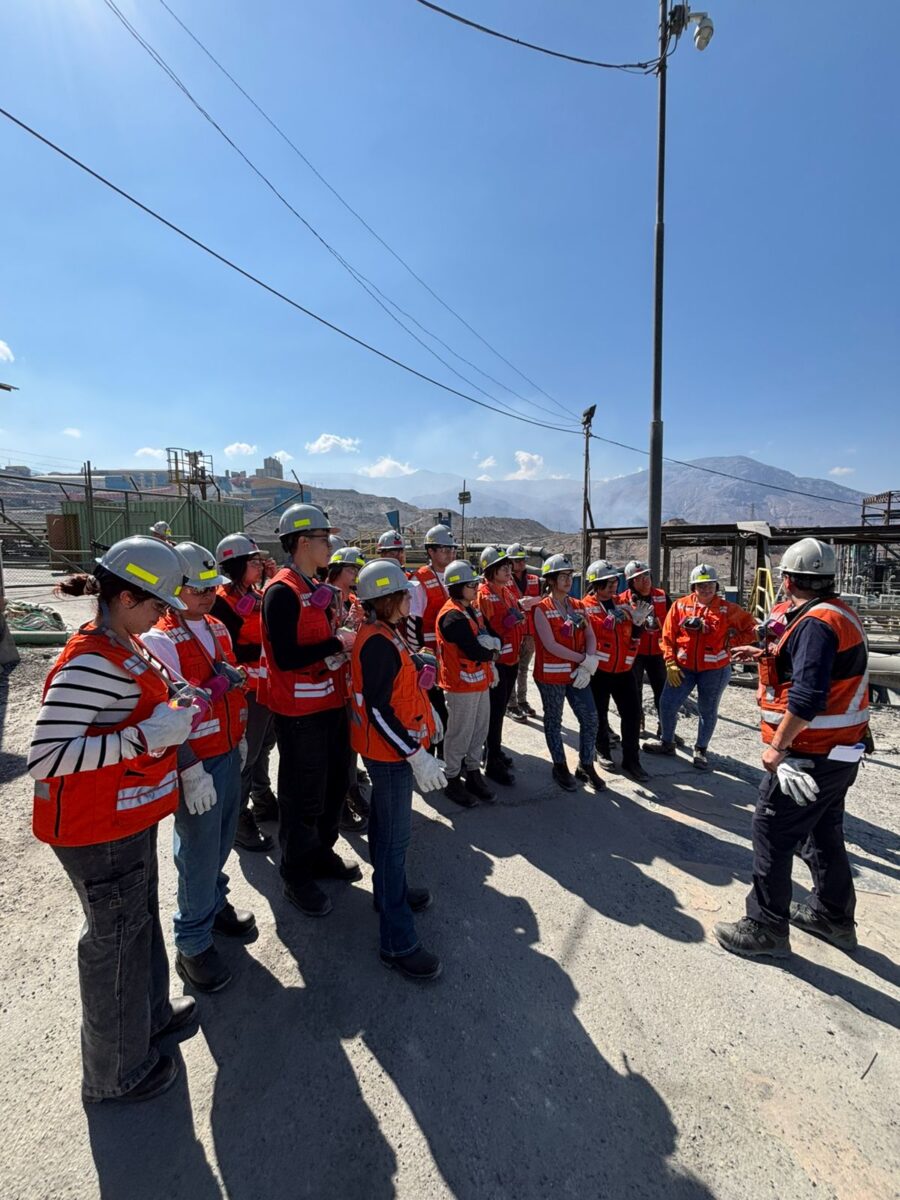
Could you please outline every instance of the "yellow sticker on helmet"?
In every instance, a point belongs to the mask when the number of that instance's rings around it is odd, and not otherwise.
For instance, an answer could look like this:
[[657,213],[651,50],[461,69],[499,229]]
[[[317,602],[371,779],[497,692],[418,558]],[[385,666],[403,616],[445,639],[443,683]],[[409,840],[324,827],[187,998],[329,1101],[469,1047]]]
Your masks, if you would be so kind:
[[312,523],[310,518],[301,518],[293,521],[294,528],[298,528],[308,526]]
[[125,568],[126,572],[135,576],[143,581],[152,585],[157,585],[159,582],[159,577],[133,563],[129,563]]
[[459,582],[460,578],[459,573],[448,577],[448,583],[455,583]]
[[707,582],[712,581],[711,576],[707,574],[701,574],[696,577],[695,582]]
[[212,569],[214,570],[209,570],[200,572],[198,576],[199,579],[204,580],[211,579],[216,577],[218,573],[216,569]]
[[182,585],[178,584],[173,590],[173,594],[175,597],[179,596],[182,590]]
[[376,586],[381,587],[388,586],[390,582],[389,577],[383,577],[375,580]]

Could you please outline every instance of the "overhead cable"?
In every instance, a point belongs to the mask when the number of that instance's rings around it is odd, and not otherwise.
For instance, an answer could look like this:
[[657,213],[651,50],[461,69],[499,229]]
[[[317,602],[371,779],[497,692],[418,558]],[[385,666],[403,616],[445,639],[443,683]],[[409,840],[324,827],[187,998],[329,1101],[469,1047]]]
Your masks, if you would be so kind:
[[[228,80],[338,201],[404,269],[436,301],[494,355],[532,388],[554,404],[565,415],[579,421],[577,414],[560,402],[506,357],[454,308],[436,292],[428,282],[411,266],[407,260],[386,241],[325,177],[281,127],[213,54],[199,37],[190,29],[165,0],[159,0],[162,6],[185,33]],[[502,388],[526,403],[534,403],[455,351],[435,335],[430,334],[456,357]]]

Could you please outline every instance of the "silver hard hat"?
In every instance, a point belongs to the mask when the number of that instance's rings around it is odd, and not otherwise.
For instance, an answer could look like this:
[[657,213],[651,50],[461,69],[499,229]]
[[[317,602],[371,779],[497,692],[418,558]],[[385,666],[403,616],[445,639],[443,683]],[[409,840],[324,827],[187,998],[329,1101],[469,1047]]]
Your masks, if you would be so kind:
[[527,553],[523,544],[519,543],[514,543],[506,548],[506,557],[510,560],[523,560],[527,558]]
[[542,565],[541,572],[541,576],[547,576],[559,573],[568,572],[574,572],[574,566],[569,556],[565,554],[555,554],[548,557]]
[[215,556],[209,550],[194,542],[185,541],[177,544],[175,548],[187,564],[187,574],[186,585],[193,588],[206,589],[231,582],[228,578],[219,573]]
[[353,566],[362,568],[366,564],[360,547],[345,546],[336,550],[331,556],[329,560],[329,566],[343,565],[344,566]]
[[468,561],[460,559],[451,562],[447,567],[444,573],[444,581],[448,588],[457,585],[479,583],[483,577],[477,573]]
[[95,561],[108,572],[157,598],[176,610],[182,610],[186,607],[180,596],[188,575],[188,564],[176,549],[155,537],[138,535],[119,540]]
[[424,547],[441,547],[454,549],[457,548],[457,542],[449,527],[443,524],[438,524],[427,531],[424,541]]
[[507,552],[502,552],[493,546],[488,546],[483,549],[480,556],[480,568],[483,573],[489,568],[503,565],[509,562],[509,556]]
[[608,560],[600,559],[591,563],[588,568],[586,575],[587,582],[592,583],[601,582],[618,577],[619,573],[618,569],[611,564]]
[[220,540],[216,548],[216,561],[220,564],[241,557],[245,557],[260,553],[259,547],[253,538],[245,534],[237,533],[228,535]]
[[632,560],[627,563],[624,571],[625,579],[629,582],[636,576],[647,573],[651,573],[651,568],[648,562],[640,560]]
[[833,545],[808,536],[789,546],[784,553],[779,568],[782,573],[827,577],[833,577],[836,572],[836,559]]
[[376,559],[366,564],[360,571],[357,579],[356,592],[359,601],[372,601],[381,596],[408,591],[412,586],[401,566],[393,559]]
[[333,531],[328,518],[322,510],[313,504],[298,503],[288,507],[281,516],[277,530],[278,536],[283,537],[294,533],[307,534],[313,531],[332,533]]
[[377,541],[377,549],[381,551],[390,550],[407,550],[409,546],[398,531],[391,529],[381,534]]
[[698,583],[711,582],[718,583],[718,575],[716,569],[711,565],[704,563],[700,563],[693,568],[690,574],[689,580],[692,587]]

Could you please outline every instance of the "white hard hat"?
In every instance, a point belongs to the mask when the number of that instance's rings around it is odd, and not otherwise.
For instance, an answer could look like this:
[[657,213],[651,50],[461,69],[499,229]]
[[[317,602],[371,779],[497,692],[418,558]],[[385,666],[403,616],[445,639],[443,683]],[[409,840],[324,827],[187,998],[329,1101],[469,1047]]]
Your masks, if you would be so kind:
[[548,557],[544,562],[541,569],[542,576],[547,576],[559,573],[568,572],[574,572],[574,567],[572,562],[568,555],[562,554],[556,554]]
[[295,533],[306,534],[314,530],[331,534],[333,530],[327,517],[321,509],[314,505],[302,503],[298,503],[288,507],[281,516],[277,530],[278,535],[282,537]]
[[502,552],[494,547],[488,546],[483,549],[480,556],[480,568],[483,573],[489,568],[503,565],[509,563],[509,556],[507,552]]
[[161,520],[156,522],[149,527],[150,533],[160,538],[169,538],[173,536],[172,531],[167,521]]
[[630,582],[634,578],[639,575],[651,573],[651,568],[648,562],[640,560],[631,560],[626,565],[624,572],[626,581]]
[[480,582],[482,577],[476,573],[470,563],[461,559],[452,561],[444,571],[444,582],[449,587],[457,585],[476,583]]
[[216,548],[216,561],[220,564],[240,557],[244,557],[260,553],[258,545],[248,534],[231,534],[221,539]]
[[829,544],[808,536],[789,546],[784,552],[779,569],[783,573],[828,577],[833,577],[836,572],[836,563],[834,547]]
[[590,564],[587,571],[586,578],[589,583],[593,583],[606,581],[612,578],[618,578],[619,570],[606,560],[600,559]]
[[690,583],[692,587],[697,583],[712,582],[718,583],[718,575],[716,570],[713,566],[704,563],[700,563],[693,568],[690,574]]
[[377,541],[377,549],[382,551],[387,550],[404,550],[410,548],[398,531],[391,529],[381,534]]
[[514,543],[507,547],[506,556],[510,560],[523,560],[527,558],[527,553],[523,544],[519,543]]
[[333,566],[337,565],[363,567],[365,564],[365,560],[359,547],[349,547],[345,546],[334,551],[329,560],[329,566]]
[[156,537],[138,535],[122,539],[109,548],[96,562],[108,572],[163,601],[174,609],[183,610],[186,604],[179,597],[188,575],[188,564],[178,551]]
[[356,591],[359,601],[372,601],[382,596],[410,590],[411,584],[402,568],[395,560],[385,559],[377,559],[367,564],[361,569],[357,579]]
[[445,524],[438,524],[427,531],[424,542],[424,547],[441,547],[454,549],[457,548],[457,543],[450,529]]
[[228,578],[219,573],[214,555],[207,549],[194,542],[186,541],[177,544],[175,548],[187,564],[187,574],[186,585],[193,588],[206,589],[231,582]]

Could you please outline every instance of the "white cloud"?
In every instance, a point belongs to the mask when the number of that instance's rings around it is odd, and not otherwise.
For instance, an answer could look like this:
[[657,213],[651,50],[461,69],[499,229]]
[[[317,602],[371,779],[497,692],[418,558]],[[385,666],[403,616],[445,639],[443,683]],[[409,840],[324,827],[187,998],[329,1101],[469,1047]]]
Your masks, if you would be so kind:
[[493,455],[489,455],[478,463],[479,468],[486,470],[497,466],[496,459]]
[[571,475],[568,473],[551,473],[548,477],[552,480],[557,480],[570,479]]
[[843,466],[835,466],[828,471],[829,475],[836,476],[845,476],[854,473],[855,468]]
[[138,458],[148,458],[163,462],[166,458],[166,453],[164,449],[145,446],[140,448],[135,451],[133,457]]
[[245,457],[256,454],[258,450],[257,446],[242,442],[234,442],[224,448],[224,453],[228,458]]
[[477,482],[487,482],[492,481],[492,476],[488,474],[483,474],[477,477]]
[[345,453],[358,453],[360,438],[344,437],[329,433],[323,433],[314,441],[306,443],[305,448],[309,454],[325,454],[335,450]]
[[82,436],[82,432],[80,429],[73,427],[67,427],[61,431],[63,435],[75,439],[80,439]]
[[14,355],[8,343],[0,339],[0,362],[4,362],[11,363],[15,361]]
[[506,480],[522,480],[535,478],[543,467],[544,461],[542,455],[521,450],[516,450],[514,456],[515,460],[518,466],[516,471],[506,475]]
[[282,449],[275,452],[272,456],[283,464],[285,464],[293,460],[294,456],[285,450]]
[[414,469],[408,463],[402,463],[388,456],[382,456],[372,465],[360,468],[359,473],[370,478],[381,478],[408,475],[414,473]]

